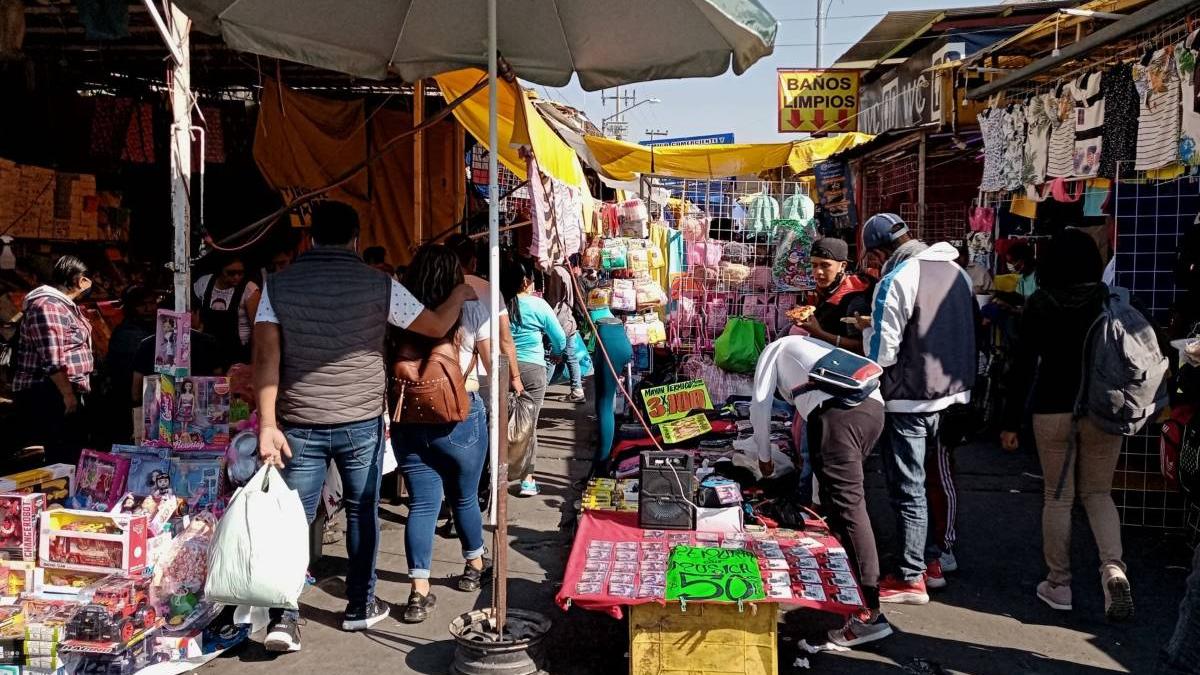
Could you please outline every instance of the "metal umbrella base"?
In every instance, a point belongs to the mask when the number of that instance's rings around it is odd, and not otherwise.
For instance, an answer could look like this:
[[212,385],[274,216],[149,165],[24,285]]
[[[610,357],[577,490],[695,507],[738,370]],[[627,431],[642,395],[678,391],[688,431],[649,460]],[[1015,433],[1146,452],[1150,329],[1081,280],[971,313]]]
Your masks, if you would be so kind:
[[508,609],[504,625],[504,635],[498,640],[495,632],[494,611],[489,608],[462,614],[450,623],[449,629],[457,645],[450,671],[451,675],[542,675],[544,662],[543,641],[550,628],[551,620],[540,613],[518,609]]

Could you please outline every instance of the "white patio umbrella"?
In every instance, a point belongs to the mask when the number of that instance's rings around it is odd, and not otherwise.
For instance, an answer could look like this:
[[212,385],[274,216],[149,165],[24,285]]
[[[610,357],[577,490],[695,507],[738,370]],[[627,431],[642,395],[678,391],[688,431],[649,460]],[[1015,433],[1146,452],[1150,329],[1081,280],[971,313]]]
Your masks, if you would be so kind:
[[[500,54],[520,78],[552,87],[565,86],[575,74],[586,91],[651,80],[717,76],[731,69],[738,75],[773,50],[778,23],[757,0],[172,0],[193,20],[196,30],[219,35],[234,49],[293,61],[371,79],[399,76],[407,82],[466,67],[487,67],[489,92],[489,263],[491,316],[499,315],[499,278],[496,95],[497,58]],[[494,490],[497,486],[499,420],[493,414],[489,422],[490,453]],[[498,373],[500,349],[492,349],[491,372]],[[492,386],[490,407],[497,410],[499,387]],[[491,322],[492,344],[498,344],[498,321]]]

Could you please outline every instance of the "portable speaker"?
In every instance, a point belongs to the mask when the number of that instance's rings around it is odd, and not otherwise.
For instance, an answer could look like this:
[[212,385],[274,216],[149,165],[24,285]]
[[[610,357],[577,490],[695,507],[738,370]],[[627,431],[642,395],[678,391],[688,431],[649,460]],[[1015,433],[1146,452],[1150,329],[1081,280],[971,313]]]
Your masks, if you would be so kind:
[[640,457],[639,528],[650,529],[695,530],[696,513],[692,503],[694,492],[693,456],[688,453],[668,451],[658,452],[645,452]]

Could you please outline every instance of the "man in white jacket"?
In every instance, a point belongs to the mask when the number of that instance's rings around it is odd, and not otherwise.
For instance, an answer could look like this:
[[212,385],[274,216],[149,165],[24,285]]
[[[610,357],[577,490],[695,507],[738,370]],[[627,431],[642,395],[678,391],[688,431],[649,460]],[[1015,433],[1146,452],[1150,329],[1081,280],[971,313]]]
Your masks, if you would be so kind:
[[865,500],[863,463],[882,433],[884,416],[883,400],[874,381],[859,394],[837,396],[815,385],[810,376],[814,370],[831,364],[826,357],[862,366],[856,373],[873,371],[877,376],[879,367],[857,356],[810,337],[786,336],[768,345],[759,359],[755,374],[754,394],[750,409],[756,453],[764,475],[772,474],[770,431],[772,403],[776,396],[793,403],[795,414],[804,419],[809,448],[809,457],[818,478],[821,500],[827,511],[831,527],[845,547],[863,590],[865,609],[850,618],[844,628],[829,632],[829,640],[841,646],[849,647],[881,639],[893,633],[890,624],[880,611],[878,554]]
[[[954,404],[968,403],[976,372],[975,321],[976,306],[970,280],[955,261],[959,253],[950,245],[942,242],[930,247],[912,237],[906,224],[896,214],[884,213],[871,217],[863,227],[864,249],[880,251],[888,257],[874,295],[869,323],[863,321],[865,354],[885,369],[881,389],[887,410],[883,459],[901,547],[898,577],[885,577],[880,586],[881,601],[914,604],[927,604],[926,560],[937,560],[938,551],[933,547],[927,549],[928,509],[925,487],[925,453],[937,451],[939,413]],[[933,575],[936,585],[944,585],[938,562]]]

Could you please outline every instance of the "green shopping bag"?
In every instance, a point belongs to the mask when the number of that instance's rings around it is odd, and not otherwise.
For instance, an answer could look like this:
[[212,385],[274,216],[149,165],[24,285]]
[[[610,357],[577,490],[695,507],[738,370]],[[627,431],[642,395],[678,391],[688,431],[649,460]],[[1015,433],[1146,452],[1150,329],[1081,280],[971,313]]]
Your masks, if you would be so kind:
[[756,370],[757,361],[766,346],[766,326],[760,321],[745,317],[736,316],[729,319],[722,333],[714,343],[714,360],[717,366],[728,372],[739,373],[752,373]]

